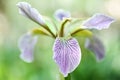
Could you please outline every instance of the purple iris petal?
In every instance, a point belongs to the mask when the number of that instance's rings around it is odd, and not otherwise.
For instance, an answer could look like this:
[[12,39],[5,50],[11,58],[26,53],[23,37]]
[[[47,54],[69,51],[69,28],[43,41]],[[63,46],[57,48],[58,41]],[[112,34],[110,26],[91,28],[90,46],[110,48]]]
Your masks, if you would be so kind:
[[60,38],[56,38],[53,49],[54,55],[53,57],[55,61],[59,67],[60,71],[64,76],[65,77],[70,73],[75,70],[78,65],[79,65],[81,58],[81,50],[79,45],[76,39],[74,38],[66,39]]
[[60,9],[56,11],[54,15],[57,20],[61,21],[65,18],[70,18],[71,16],[70,12],[66,11],[62,10],[64,9]]
[[97,61],[99,61],[103,59],[105,55],[105,49],[103,44],[101,40],[94,36],[93,37],[90,41],[90,39],[87,39],[86,42],[85,47],[93,52],[94,52],[94,53],[96,56]]
[[33,61],[33,55],[34,47],[37,41],[37,37],[35,36],[33,36],[29,33],[25,34],[24,35],[20,37],[18,45],[21,52],[20,58],[26,62],[28,62],[28,63]]
[[98,14],[100,13],[96,14],[87,20],[83,23],[83,26],[85,26],[85,28],[92,29],[98,29],[98,30],[110,28],[109,27],[112,22],[114,22],[114,19],[110,17],[103,14]]
[[39,13],[35,8],[32,8],[30,4],[26,2],[19,2],[17,5],[19,9],[19,13],[28,18],[40,24],[40,25],[44,25],[45,23],[44,19],[42,17]]

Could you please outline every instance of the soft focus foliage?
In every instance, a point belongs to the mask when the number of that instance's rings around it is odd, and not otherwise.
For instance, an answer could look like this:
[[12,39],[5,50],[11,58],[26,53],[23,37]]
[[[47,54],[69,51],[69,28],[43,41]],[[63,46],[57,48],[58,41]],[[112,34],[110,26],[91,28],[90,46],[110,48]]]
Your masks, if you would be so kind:
[[[92,52],[84,48],[84,44],[81,44],[86,40],[82,37],[76,37],[79,39],[81,48],[82,54],[81,62],[78,68],[71,74],[72,78],[72,80],[119,80],[120,78],[120,49],[120,31],[119,33],[120,27],[119,28],[120,22],[120,11],[120,5],[116,5],[119,3],[119,0],[30,0],[28,1],[33,7],[37,8],[42,15],[47,16],[53,17],[53,21],[54,19],[55,21],[53,13],[58,9],[64,9],[70,11],[73,16],[77,18],[81,18],[85,19],[91,16],[95,13],[103,13],[111,16],[116,18],[116,22],[111,25],[109,29],[105,30],[100,30],[102,31],[96,32],[97,31],[93,30],[93,34],[100,35],[96,37],[98,37],[102,40],[105,46],[106,50],[106,52],[104,60],[100,62],[96,62],[95,55],[92,54]],[[11,1],[4,0],[0,0],[0,80],[55,80],[59,79],[59,75],[57,67],[52,58],[53,54],[52,51],[52,47],[54,40],[50,38],[42,36],[39,36],[39,39],[35,49],[34,52],[35,59],[33,63],[29,64],[24,62],[19,58],[20,52],[17,46],[17,42],[20,36],[29,30],[36,27],[40,27],[37,24],[25,18],[18,13],[18,9],[16,5],[20,0],[9,0]],[[25,1],[27,0],[23,0],[21,1]]]

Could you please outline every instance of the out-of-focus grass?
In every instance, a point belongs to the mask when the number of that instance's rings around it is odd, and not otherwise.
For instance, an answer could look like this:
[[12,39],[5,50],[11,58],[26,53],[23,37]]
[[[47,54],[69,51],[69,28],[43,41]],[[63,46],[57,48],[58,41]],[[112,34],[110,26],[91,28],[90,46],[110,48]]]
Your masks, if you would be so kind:
[[[26,63],[24,62],[19,58],[20,52],[17,46],[17,42],[20,36],[29,30],[35,27],[39,27],[40,26],[18,14],[18,8],[16,7],[16,3],[20,1],[19,0],[15,0],[7,1],[5,0],[4,3],[5,10],[2,10],[5,12],[0,12],[4,17],[0,17],[0,80],[57,80],[57,78],[59,74],[58,69],[55,63],[52,58],[53,53],[52,50],[54,40],[50,38],[43,36],[39,36],[39,40],[37,45],[35,49],[35,53],[34,55],[35,59],[33,63]],[[119,80],[120,78],[120,34],[119,29],[120,31],[119,22],[119,18],[109,29],[100,31],[99,32],[95,31],[94,34],[98,35],[99,38],[104,42],[106,50],[106,55],[104,60],[100,62],[96,62],[95,57],[92,52],[91,52],[87,50],[82,46],[81,45],[82,51],[82,58],[81,62],[79,66],[72,74],[72,79],[75,80]],[[52,17],[53,19],[53,14],[56,9],[62,8],[71,11],[72,15],[75,17],[81,17],[85,18],[92,15],[94,13],[102,12],[103,13],[111,15],[110,14],[105,7],[106,3],[112,0],[61,0],[40,0],[42,1],[36,0],[29,0],[28,2],[39,10],[41,14],[48,16]],[[82,44],[82,41],[78,43]],[[111,16],[115,16],[117,15],[113,15]]]

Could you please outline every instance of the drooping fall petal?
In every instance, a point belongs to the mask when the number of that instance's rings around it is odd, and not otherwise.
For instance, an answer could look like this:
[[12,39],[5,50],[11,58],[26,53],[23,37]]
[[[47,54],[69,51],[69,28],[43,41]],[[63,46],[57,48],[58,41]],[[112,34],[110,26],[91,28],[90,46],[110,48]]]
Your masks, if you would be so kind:
[[18,46],[21,52],[20,58],[26,62],[30,63],[31,62],[33,61],[33,55],[34,47],[37,41],[37,37],[35,36],[33,36],[29,33],[25,34],[24,35],[20,37],[18,44]]
[[70,12],[68,11],[66,11],[62,9],[58,9],[55,13],[54,15],[57,20],[61,21],[65,18],[70,18],[71,16]]
[[95,54],[97,61],[99,61],[103,59],[105,55],[105,49],[103,44],[102,41],[95,36],[94,35],[92,39],[87,39],[85,45],[86,48],[90,50]]
[[87,20],[83,22],[83,26],[86,28],[91,29],[98,29],[98,30],[110,28],[109,27],[112,22],[114,22],[114,19],[110,17],[103,14],[97,13],[99,14],[96,14]]
[[66,39],[60,38],[56,38],[53,49],[54,55],[53,57],[55,61],[59,67],[60,72],[64,75],[65,78],[69,73],[70,73],[76,69],[80,62],[81,58],[81,50],[79,45],[76,39],[74,38]]
[[24,16],[36,22],[41,25],[44,25],[45,23],[44,19],[43,18],[35,8],[32,8],[30,4],[26,2],[19,2],[17,5],[19,9],[19,13]]

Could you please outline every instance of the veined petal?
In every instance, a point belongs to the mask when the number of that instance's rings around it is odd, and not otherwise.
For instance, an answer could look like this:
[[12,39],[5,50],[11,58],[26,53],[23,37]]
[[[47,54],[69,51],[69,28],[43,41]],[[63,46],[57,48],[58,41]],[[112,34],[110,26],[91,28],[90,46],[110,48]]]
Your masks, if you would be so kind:
[[70,12],[68,11],[66,11],[62,9],[58,9],[55,13],[54,15],[57,20],[60,21],[61,21],[65,18],[70,18],[71,16]]
[[76,39],[74,38],[66,39],[60,38],[56,38],[53,49],[54,55],[53,57],[55,61],[59,67],[60,71],[64,76],[65,77],[67,77],[67,75],[76,69],[80,62],[81,58],[81,50],[79,45]]
[[40,24],[40,25],[44,25],[45,23],[44,19],[43,18],[35,8],[32,8],[30,4],[26,2],[19,2],[17,5],[19,9],[19,13],[28,18]]
[[93,39],[89,40],[91,39],[87,39],[85,45],[85,47],[93,52],[94,52],[94,53],[96,57],[97,61],[99,61],[103,59],[105,55],[105,49],[103,44],[102,41],[95,36],[93,36]]
[[110,28],[109,27],[112,22],[114,22],[114,19],[110,17],[103,14],[98,14],[100,13],[96,14],[87,20],[83,22],[83,26],[86,28],[91,29],[98,29],[98,30]]
[[34,47],[37,41],[37,37],[35,36],[33,36],[29,33],[25,34],[24,35],[20,37],[18,44],[18,46],[21,52],[20,58],[26,62],[28,62],[28,63],[33,61],[33,55]]

